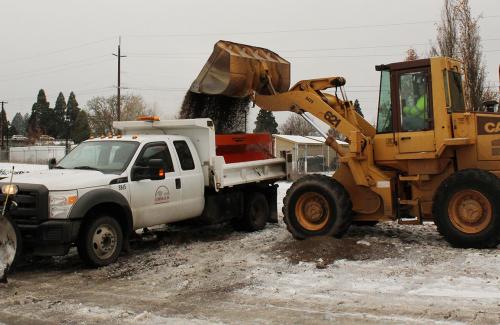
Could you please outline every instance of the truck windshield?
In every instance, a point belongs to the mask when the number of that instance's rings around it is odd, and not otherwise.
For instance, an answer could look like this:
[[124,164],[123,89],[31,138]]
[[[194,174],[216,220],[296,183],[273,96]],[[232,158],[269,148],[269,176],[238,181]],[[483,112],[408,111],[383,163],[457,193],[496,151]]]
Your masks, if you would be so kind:
[[79,145],[64,157],[59,163],[56,168],[67,169],[76,169],[97,170],[103,173],[120,173],[124,171],[138,147],[140,143],[131,141],[92,141],[90,142],[85,142]]

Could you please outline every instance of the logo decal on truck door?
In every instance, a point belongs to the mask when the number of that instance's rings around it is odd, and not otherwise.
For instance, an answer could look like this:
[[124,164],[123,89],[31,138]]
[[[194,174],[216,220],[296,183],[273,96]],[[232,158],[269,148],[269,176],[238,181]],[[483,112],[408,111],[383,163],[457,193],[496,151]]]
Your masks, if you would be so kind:
[[168,188],[164,186],[159,186],[155,193],[154,203],[156,204],[165,203],[169,201],[170,199],[170,194]]

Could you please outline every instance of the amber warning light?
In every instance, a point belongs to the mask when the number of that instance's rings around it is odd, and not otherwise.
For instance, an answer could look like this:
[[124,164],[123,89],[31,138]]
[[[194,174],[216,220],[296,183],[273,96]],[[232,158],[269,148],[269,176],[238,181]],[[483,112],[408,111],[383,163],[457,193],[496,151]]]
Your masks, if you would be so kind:
[[160,121],[160,117],[158,116],[138,116],[137,119],[139,121]]

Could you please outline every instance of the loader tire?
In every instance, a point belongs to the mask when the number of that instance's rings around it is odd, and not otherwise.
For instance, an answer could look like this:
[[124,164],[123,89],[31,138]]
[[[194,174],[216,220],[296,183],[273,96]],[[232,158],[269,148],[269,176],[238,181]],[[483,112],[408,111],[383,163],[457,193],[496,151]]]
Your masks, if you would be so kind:
[[295,239],[303,239],[316,236],[330,236],[341,237],[347,232],[352,220],[351,216],[352,204],[347,192],[341,184],[330,177],[322,175],[309,175],[301,178],[297,181],[289,188],[283,201],[284,202],[283,209],[284,221],[288,230]]
[[116,219],[106,215],[101,215],[84,223],[80,232],[78,241],[77,242],[77,249],[80,257],[89,267],[99,267],[108,265],[114,263],[117,259],[123,247],[123,233],[120,225]]
[[500,242],[500,200],[500,180],[494,175],[486,171],[474,169],[466,169],[453,174],[442,183],[436,192],[433,202],[433,217],[439,233],[454,247],[469,248],[489,248],[497,246]]
[[245,210],[242,219],[235,221],[239,223],[235,228],[251,232],[260,230],[264,229],[267,223],[270,214],[270,210],[268,202],[264,194],[259,192],[252,192],[245,196]]

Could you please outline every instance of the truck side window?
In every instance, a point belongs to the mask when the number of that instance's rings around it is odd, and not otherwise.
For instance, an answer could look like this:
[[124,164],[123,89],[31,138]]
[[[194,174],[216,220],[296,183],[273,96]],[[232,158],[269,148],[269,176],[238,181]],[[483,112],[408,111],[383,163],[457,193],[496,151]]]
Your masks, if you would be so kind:
[[191,170],[195,169],[195,166],[193,158],[190,150],[186,142],[182,140],[180,141],[174,141],[173,143],[179,158],[182,170]]
[[392,111],[391,94],[390,71],[382,71],[381,76],[380,86],[379,103],[377,123],[377,133],[387,133],[393,131],[392,119],[393,119]]
[[399,78],[399,97],[401,113],[401,127],[402,131],[415,131],[430,130],[430,118],[431,114],[428,87],[428,78],[426,73],[422,71],[417,72],[402,73]]
[[147,166],[147,162],[151,159],[162,159],[164,163],[165,167],[165,173],[174,172],[174,169],[170,153],[166,144],[162,143],[153,144],[146,147],[139,158],[137,160],[135,164],[138,166]]

